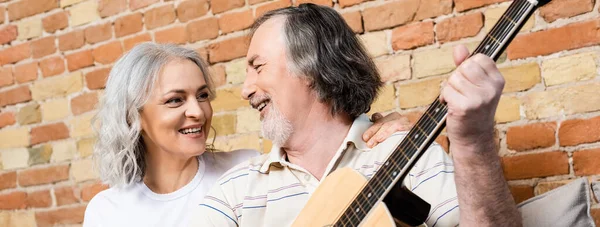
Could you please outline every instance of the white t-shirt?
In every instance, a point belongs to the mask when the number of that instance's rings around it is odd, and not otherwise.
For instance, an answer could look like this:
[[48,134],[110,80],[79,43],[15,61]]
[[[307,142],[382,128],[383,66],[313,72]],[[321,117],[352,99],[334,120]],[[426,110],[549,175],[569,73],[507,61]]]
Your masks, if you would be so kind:
[[187,226],[190,215],[197,215],[190,212],[192,206],[197,206],[211,187],[222,174],[233,166],[259,154],[256,150],[238,150],[230,152],[222,152],[206,153],[198,157],[199,167],[195,176],[188,184],[174,192],[166,194],[158,194],[151,191],[142,181],[124,188],[111,188],[98,193],[89,203],[86,209],[83,227],[111,226]]

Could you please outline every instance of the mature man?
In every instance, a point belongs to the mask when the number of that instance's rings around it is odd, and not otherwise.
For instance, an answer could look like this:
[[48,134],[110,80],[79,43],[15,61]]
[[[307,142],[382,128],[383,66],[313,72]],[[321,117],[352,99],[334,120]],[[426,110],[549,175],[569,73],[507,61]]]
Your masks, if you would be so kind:
[[[261,115],[263,135],[275,143],[270,153],[250,160],[228,171],[200,205],[199,224],[221,226],[286,226],[291,224],[321,181],[334,170],[343,167],[350,167],[369,177],[380,167],[383,161],[405,134],[396,134],[371,149],[360,138],[370,124],[364,113],[368,111],[382,84],[376,67],[356,37],[340,15],[333,9],[310,4],[303,4],[298,7],[290,7],[269,12],[255,22],[251,41],[247,56],[247,75],[242,94]],[[431,210],[426,222],[430,226],[506,226],[520,225],[519,215],[503,177],[493,138],[494,128],[493,118],[504,83],[503,78],[490,58],[479,55],[464,61],[469,52],[463,46],[455,51],[455,63],[460,64],[442,91],[441,97],[448,105],[447,131],[453,158],[449,158],[437,144],[433,144],[411,171],[403,183],[416,194],[431,204]]]

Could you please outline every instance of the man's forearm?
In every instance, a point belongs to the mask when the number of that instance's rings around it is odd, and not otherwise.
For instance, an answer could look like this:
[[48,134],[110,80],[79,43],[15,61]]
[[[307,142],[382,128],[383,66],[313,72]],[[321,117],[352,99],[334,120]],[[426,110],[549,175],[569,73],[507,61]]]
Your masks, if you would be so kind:
[[465,226],[522,226],[521,218],[503,175],[501,164],[497,154],[497,150],[492,138],[481,140],[486,142],[480,142],[466,146],[454,144],[450,144],[450,151],[458,151],[453,153],[453,158],[455,165],[455,179],[459,203],[461,212],[460,219],[460,225]]

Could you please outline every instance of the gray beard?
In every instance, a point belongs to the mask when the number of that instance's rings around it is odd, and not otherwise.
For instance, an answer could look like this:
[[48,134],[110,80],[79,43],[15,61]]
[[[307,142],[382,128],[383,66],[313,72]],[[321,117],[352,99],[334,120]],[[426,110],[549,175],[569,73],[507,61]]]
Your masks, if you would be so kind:
[[272,101],[268,111],[268,113],[264,117],[262,121],[261,128],[261,132],[264,138],[271,140],[275,144],[281,146],[285,144],[293,132],[293,128],[291,122],[285,118],[285,117],[278,109]]

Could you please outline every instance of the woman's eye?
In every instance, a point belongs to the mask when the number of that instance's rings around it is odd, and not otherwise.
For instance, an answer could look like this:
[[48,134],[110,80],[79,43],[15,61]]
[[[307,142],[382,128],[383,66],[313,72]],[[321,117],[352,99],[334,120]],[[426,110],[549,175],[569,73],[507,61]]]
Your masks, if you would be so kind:
[[264,64],[262,64],[258,65],[255,65],[254,68],[257,72],[263,65]]
[[181,102],[183,101],[179,98],[172,98],[168,100],[165,104],[176,104]]
[[205,101],[209,99],[210,95],[207,93],[202,93],[198,95],[198,100],[201,101]]

